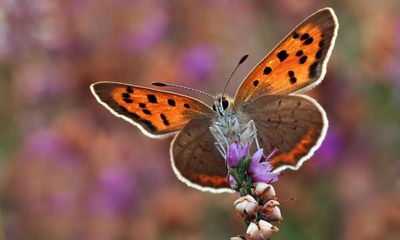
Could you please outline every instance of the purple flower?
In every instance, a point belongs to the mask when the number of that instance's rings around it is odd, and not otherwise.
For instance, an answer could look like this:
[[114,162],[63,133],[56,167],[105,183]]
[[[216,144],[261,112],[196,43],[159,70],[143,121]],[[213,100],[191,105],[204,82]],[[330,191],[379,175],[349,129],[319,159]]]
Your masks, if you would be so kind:
[[[272,165],[267,161],[265,161],[270,159],[268,158],[263,157],[263,149],[259,149],[258,151],[253,154],[248,170],[249,175],[251,176],[254,182],[262,182],[269,183],[277,181],[279,176],[279,173],[275,173],[271,172],[272,170]],[[270,154],[269,158],[272,155]]]
[[243,146],[237,142],[234,142],[229,146],[227,156],[226,158],[228,167],[234,167],[238,166],[239,163],[242,158],[246,157],[249,153],[249,149],[250,145],[248,144],[247,144]]
[[233,176],[229,174],[228,177],[228,182],[232,189],[233,188],[237,185],[237,183]]

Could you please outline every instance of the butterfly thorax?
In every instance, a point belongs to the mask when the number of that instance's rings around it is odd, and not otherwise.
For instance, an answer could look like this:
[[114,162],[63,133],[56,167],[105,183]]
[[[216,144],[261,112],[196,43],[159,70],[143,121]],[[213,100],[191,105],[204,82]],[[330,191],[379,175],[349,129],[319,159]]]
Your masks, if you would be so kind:
[[216,98],[213,105],[213,109],[217,112],[216,116],[210,128],[211,133],[212,133],[216,140],[215,144],[223,156],[226,156],[227,151],[229,144],[235,142],[239,142],[243,144],[250,144],[255,139],[256,133],[254,122],[252,121],[247,122],[243,121],[233,107],[232,101],[222,96]]

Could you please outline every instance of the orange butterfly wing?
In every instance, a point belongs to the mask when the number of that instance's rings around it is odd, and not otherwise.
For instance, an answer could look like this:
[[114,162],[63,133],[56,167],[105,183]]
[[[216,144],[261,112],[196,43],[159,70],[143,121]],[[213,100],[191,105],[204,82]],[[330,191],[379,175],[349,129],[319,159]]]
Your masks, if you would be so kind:
[[242,106],[263,95],[280,94],[288,94],[300,90],[311,88],[320,82],[324,77],[328,60],[334,44],[338,28],[337,19],[332,9],[326,8],[315,13],[299,25],[269,54],[254,68],[241,84],[235,96],[235,106]]
[[151,137],[162,137],[175,132],[183,128],[191,119],[196,118],[204,117],[214,113],[212,109],[200,101],[180,94],[132,85],[113,82],[99,82],[91,85],[91,90],[97,100],[115,115],[137,126],[145,134]]

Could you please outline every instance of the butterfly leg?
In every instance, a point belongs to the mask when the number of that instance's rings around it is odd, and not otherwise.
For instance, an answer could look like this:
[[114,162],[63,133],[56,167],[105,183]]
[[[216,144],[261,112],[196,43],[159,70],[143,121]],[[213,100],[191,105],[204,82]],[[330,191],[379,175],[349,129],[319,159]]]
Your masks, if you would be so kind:
[[255,140],[256,145],[257,149],[260,149],[260,146],[257,137],[257,130],[255,124],[253,120],[251,120],[247,123],[246,123],[241,132],[239,135],[241,143],[242,142],[252,144],[253,140]]
[[222,128],[223,126],[223,125],[217,122],[216,125],[217,126],[215,126],[223,140],[224,140],[226,148],[227,147],[229,146],[228,140],[225,136],[223,132],[220,127],[218,127],[219,124]]
[[[257,137],[255,136],[255,142],[256,142],[256,145],[258,150],[260,149],[260,146]],[[255,134],[256,135],[256,134]]]
[[253,138],[254,138],[258,151],[260,148],[260,147],[257,136],[257,130],[255,126],[255,124],[253,120],[249,121],[251,122],[251,124],[253,131]]
[[[218,124],[217,122],[214,126],[210,127],[210,130],[212,134],[216,140],[215,144],[217,148],[223,157],[225,158],[227,153],[226,151],[228,144],[228,142],[220,128],[217,126]],[[226,148],[224,147],[225,145],[226,147]]]
[[220,153],[224,158],[225,160],[226,156],[225,149],[224,149],[220,146],[218,142],[216,142],[214,143]]

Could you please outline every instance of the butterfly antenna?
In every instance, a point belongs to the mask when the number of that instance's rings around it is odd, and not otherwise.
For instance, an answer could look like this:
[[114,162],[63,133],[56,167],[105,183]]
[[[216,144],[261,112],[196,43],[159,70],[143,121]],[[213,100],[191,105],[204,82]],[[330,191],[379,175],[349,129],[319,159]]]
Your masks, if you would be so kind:
[[157,82],[153,82],[151,83],[153,86],[162,87],[172,87],[179,88],[187,90],[189,90],[205,95],[210,97],[214,99],[214,96],[206,92],[199,90],[184,86],[180,85],[167,83]]
[[237,65],[231,74],[224,87],[222,94],[223,97],[225,92],[225,91],[231,79],[238,68],[248,57],[249,55],[247,54],[243,56],[239,61]]

